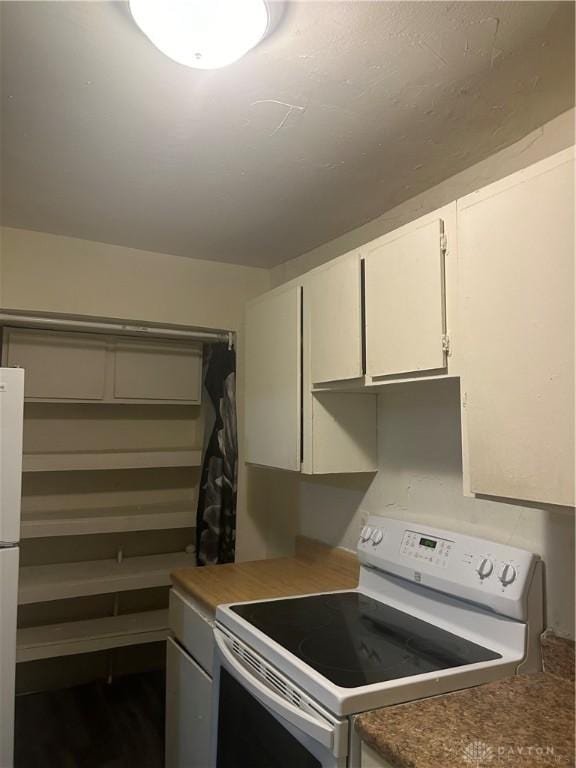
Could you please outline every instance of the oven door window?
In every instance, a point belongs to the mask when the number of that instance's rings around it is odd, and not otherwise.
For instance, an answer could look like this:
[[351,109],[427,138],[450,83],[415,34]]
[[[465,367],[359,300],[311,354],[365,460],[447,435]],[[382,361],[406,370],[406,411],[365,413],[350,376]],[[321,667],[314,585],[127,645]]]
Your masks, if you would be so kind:
[[217,768],[322,768],[322,764],[258,702],[225,670],[221,667],[218,714],[218,733]]

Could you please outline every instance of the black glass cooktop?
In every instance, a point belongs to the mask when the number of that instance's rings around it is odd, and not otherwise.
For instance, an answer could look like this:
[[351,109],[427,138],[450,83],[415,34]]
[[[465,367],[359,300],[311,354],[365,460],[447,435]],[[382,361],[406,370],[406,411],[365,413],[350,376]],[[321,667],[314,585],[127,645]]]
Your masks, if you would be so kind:
[[351,688],[501,658],[498,654],[357,592],[348,592],[239,605],[230,609],[236,613],[332,682],[341,687]]

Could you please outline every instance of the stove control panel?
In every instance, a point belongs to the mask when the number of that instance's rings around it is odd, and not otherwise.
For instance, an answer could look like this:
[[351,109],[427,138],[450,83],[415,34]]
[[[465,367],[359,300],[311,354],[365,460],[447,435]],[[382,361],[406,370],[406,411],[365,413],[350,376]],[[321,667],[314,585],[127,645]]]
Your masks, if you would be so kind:
[[407,557],[412,558],[412,562],[422,561],[435,566],[443,568],[447,567],[450,555],[453,549],[454,541],[420,533],[413,530],[406,530],[403,537],[401,545],[401,553]]
[[521,618],[525,609],[524,602],[538,557],[534,554],[511,546],[463,534],[411,524],[404,521],[376,516],[370,516],[361,530],[358,545],[358,555],[361,563],[449,594],[473,601],[511,617]]

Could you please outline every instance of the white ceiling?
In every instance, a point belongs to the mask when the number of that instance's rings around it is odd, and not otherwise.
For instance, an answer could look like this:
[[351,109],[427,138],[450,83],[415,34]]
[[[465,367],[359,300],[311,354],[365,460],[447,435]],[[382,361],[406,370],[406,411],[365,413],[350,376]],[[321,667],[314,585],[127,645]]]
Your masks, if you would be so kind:
[[2,211],[4,224],[180,255],[271,267],[348,231],[515,140],[573,105],[574,4],[563,2],[294,2],[274,35],[238,63],[220,71],[195,71],[174,63],[157,51],[133,24],[123,2],[2,2]]

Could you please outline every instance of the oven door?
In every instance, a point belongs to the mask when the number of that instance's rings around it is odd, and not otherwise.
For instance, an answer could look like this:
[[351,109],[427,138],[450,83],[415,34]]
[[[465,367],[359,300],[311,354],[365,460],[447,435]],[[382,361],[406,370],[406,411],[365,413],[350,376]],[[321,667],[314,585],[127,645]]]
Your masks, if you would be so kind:
[[219,628],[215,628],[214,698],[213,702],[211,767],[216,768],[344,768],[347,763],[348,739],[348,721],[335,718],[243,643]]

